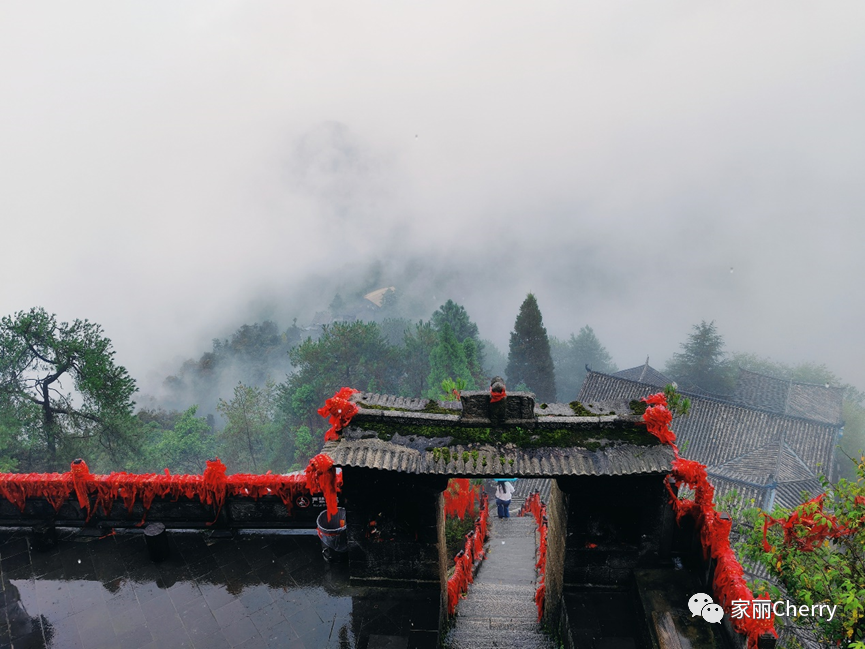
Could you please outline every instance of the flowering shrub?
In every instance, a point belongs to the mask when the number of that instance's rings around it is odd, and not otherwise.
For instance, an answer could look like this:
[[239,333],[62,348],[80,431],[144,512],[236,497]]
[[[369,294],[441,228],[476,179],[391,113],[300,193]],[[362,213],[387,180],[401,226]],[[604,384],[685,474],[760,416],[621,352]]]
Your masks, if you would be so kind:
[[822,643],[854,649],[865,649],[865,457],[857,465],[857,478],[854,482],[842,479],[835,485],[824,483],[827,492],[790,510],[778,509],[770,515],[755,510],[751,512],[752,529],[744,544],[744,550],[749,557],[765,566],[784,591],[772,584],[765,585],[774,599],[786,598],[808,606],[819,604],[838,605],[837,613],[830,621],[827,616],[792,618],[803,629],[819,636]]

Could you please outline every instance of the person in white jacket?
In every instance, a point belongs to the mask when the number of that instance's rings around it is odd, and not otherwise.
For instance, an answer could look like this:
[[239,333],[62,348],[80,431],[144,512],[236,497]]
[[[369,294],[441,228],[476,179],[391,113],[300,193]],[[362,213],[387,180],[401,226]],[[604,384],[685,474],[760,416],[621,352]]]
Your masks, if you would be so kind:
[[509,481],[501,480],[497,480],[496,492],[495,493],[496,496],[498,519],[509,518],[509,508],[511,501],[512,495],[515,490],[513,484]]

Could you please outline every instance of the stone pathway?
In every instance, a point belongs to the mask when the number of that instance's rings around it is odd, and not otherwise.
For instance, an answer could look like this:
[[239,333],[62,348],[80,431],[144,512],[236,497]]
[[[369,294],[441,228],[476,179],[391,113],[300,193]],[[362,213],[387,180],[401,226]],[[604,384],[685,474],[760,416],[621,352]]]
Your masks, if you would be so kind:
[[531,517],[516,518],[517,507],[511,506],[512,518],[500,520],[495,516],[495,504],[491,508],[489,553],[486,560],[482,562],[473,584],[469,586],[467,597],[459,603],[454,625],[443,644],[450,649],[489,649],[505,647],[519,649],[553,649],[554,643],[541,630],[537,621],[537,610],[534,600],[536,585],[535,563],[536,559],[535,522]]

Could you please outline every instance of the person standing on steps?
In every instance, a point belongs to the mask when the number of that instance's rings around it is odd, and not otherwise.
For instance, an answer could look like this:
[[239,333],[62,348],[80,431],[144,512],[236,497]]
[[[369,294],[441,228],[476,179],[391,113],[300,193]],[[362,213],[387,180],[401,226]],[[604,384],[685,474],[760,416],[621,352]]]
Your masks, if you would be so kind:
[[512,493],[516,490],[510,481],[502,480],[497,480],[496,492],[495,493],[496,496],[498,519],[509,518],[509,508],[511,501]]

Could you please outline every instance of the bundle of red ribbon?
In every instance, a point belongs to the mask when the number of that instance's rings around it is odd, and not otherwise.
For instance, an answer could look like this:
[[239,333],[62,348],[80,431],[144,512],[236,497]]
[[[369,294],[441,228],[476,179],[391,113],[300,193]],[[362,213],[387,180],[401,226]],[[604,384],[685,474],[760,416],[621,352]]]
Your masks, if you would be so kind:
[[[677,488],[684,483],[695,492],[694,500],[678,498],[676,493],[667,485],[678,522],[686,516],[691,516],[699,533],[704,556],[716,559],[715,574],[713,584],[714,595],[727,613],[731,613],[733,600],[753,600],[754,596],[745,581],[742,567],[736,558],[729,541],[731,522],[720,517],[713,504],[714,488],[708,481],[706,466],[698,462],[681,458],[675,442],[676,436],[669,428],[672,418],[664,393],[658,393],[643,399],[648,405],[643,417],[649,431],[664,443],[672,447],[675,456],[671,475]],[[775,635],[773,616],[769,619],[730,618],[734,631],[747,636],[747,649],[756,649],[759,636],[768,632]]]
[[338,439],[337,433],[348,425],[353,417],[359,410],[358,406],[353,403],[349,400],[352,395],[359,391],[348,387],[343,387],[330,398],[326,400],[325,405],[317,411],[320,416],[328,418],[331,427],[325,434],[324,441],[334,441]]
[[464,548],[455,556],[455,567],[454,574],[447,581],[448,603],[448,612],[450,616],[454,615],[460,596],[467,591],[468,587],[473,581],[473,574],[474,562],[484,558],[483,546],[487,536],[488,516],[488,498],[486,493],[482,493],[480,499],[479,515],[474,527],[473,532],[467,535]]
[[278,496],[290,514],[297,496],[310,493],[324,493],[329,513],[337,510],[336,496],[339,486],[335,470],[329,457],[320,454],[312,459],[305,473],[282,475],[226,474],[226,466],[218,459],[208,462],[203,475],[171,475],[167,469],[163,474],[146,474],[112,473],[108,475],[92,475],[84,461],[75,461],[68,473],[29,474],[0,473],[0,496],[13,503],[23,512],[28,498],[45,498],[57,510],[74,494],[81,509],[87,512],[87,521],[99,508],[108,516],[117,497],[122,499],[127,510],[130,514],[136,502],[142,502],[145,517],[156,497],[173,499],[198,497],[201,503],[213,506],[218,514],[228,496],[249,497],[255,499],[268,495]]
[[[836,539],[851,534],[856,531],[841,524],[834,515],[823,511],[825,494],[821,494],[805,503],[794,511],[786,519],[776,519],[764,513],[763,544],[764,551],[768,553],[774,551],[767,541],[767,534],[769,526],[778,525],[782,527],[784,535],[784,545],[794,547],[804,552],[810,552],[825,541],[831,539]],[[865,504],[859,502],[855,504]]]
[[462,520],[467,514],[472,517],[475,517],[475,507],[479,493],[479,487],[476,486],[472,487],[468,478],[454,478],[449,481],[448,487],[444,493],[444,502],[445,516],[456,517]]
[[545,521],[546,513],[546,506],[540,499],[540,494],[536,492],[527,497],[519,513],[519,517],[529,513],[534,517],[538,528],[539,537],[538,556],[536,567],[539,577],[539,584],[536,590],[535,601],[538,612],[538,622],[542,620],[545,598],[545,581],[547,550],[547,525]]

